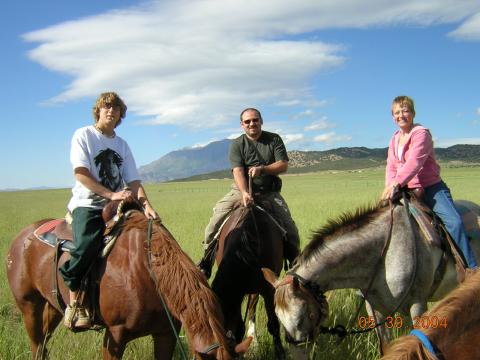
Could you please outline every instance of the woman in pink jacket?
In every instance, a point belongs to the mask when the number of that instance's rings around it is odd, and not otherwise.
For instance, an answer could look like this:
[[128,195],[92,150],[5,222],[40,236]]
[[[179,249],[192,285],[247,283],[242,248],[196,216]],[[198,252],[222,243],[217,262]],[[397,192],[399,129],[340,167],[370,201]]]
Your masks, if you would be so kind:
[[440,177],[440,168],[435,159],[432,137],[429,130],[418,124],[414,124],[415,111],[413,99],[407,96],[398,96],[392,102],[392,117],[400,129],[394,133],[389,145],[386,172],[386,185],[382,195],[383,199],[391,198],[396,189],[406,186],[411,189],[424,188],[424,201],[438,216],[442,221],[460,250],[463,254],[468,268],[477,269],[476,260],[471,248],[459,213],[455,206],[449,189]]

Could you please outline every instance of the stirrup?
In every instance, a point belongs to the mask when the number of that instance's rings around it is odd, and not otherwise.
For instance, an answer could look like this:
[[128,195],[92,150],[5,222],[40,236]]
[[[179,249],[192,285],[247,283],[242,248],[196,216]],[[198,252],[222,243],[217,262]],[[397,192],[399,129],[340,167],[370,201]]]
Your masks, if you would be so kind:
[[67,308],[65,310],[64,325],[68,328],[72,330],[77,329],[87,329],[91,327],[91,321],[90,316],[88,310],[84,306],[80,305],[75,301],[72,305],[67,305]]

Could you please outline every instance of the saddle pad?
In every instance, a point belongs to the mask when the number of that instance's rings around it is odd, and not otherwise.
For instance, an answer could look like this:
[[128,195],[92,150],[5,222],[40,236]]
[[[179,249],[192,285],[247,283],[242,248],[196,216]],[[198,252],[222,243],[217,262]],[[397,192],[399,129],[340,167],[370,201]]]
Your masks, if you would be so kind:
[[63,239],[58,239],[56,235],[53,232],[58,225],[62,223],[65,219],[54,219],[43,224],[38,228],[33,233],[36,238],[46,244],[52,247],[56,247],[57,241],[60,241],[61,250],[64,251],[69,252],[74,249],[74,243],[71,241],[67,241]]
[[425,239],[432,245],[441,248],[441,241],[438,234],[431,221],[431,217],[424,213],[420,207],[414,202],[409,202],[409,209],[410,213],[417,223],[421,232],[422,232]]
[[34,235],[38,237],[48,232],[50,232],[54,230],[57,226],[58,225],[64,221],[64,219],[54,219],[43,224],[38,228],[35,230]]

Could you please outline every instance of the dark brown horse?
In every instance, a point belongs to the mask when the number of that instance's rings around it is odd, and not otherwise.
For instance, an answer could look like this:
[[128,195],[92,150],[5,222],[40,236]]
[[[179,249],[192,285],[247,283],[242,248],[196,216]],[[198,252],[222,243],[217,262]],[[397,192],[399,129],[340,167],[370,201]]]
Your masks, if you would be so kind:
[[424,346],[418,337],[410,335],[405,335],[396,340],[382,359],[387,360],[429,360],[442,359],[467,360],[480,359],[480,271],[469,277],[456,289],[429,311],[424,314],[416,321],[417,327],[428,339],[437,353],[437,358]]
[[[162,304],[162,296],[173,318],[173,324],[177,332],[183,324],[191,351],[197,359],[231,359],[236,353],[223,328],[223,317],[219,303],[202,275],[165,227],[153,223],[151,238],[147,239],[148,221],[140,211],[133,211],[126,220],[124,227],[107,259],[99,259],[97,270],[100,275],[98,307],[101,325],[106,328],[103,343],[103,359],[120,359],[128,342],[136,338],[148,335],[153,337],[155,359],[171,359],[174,351],[176,340],[165,309]],[[47,351],[45,344],[62,319],[63,310],[53,294],[53,264],[55,249],[37,240],[32,233],[47,220],[43,220],[27,227],[15,238],[7,256],[7,274],[12,293],[21,312],[30,339],[33,358],[46,357]],[[59,278],[59,287],[64,300],[68,299],[68,290]],[[237,347],[237,351],[245,351],[249,344],[249,340]],[[60,265],[70,256],[64,253],[61,258]]]
[[257,205],[253,205],[249,207],[240,207],[233,211],[231,215],[222,228],[216,260],[218,265],[218,270],[212,284],[212,288],[221,301],[225,322],[225,328],[233,332],[237,340],[241,340],[245,332],[245,325],[242,319],[241,306],[244,296],[248,294],[260,294],[264,299],[268,320],[267,327],[274,339],[276,359],[282,359],[286,356],[281,343],[279,322],[274,311],[274,290],[264,279],[261,268],[265,267],[270,269],[278,275],[282,270],[284,238],[285,232],[267,212]]

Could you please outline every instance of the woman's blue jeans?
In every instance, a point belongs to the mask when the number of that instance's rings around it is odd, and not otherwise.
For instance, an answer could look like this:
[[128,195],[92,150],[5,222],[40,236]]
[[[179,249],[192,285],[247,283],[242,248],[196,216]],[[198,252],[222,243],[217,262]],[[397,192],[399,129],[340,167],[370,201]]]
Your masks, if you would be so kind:
[[477,268],[477,263],[474,254],[470,246],[468,239],[462,220],[461,216],[455,206],[449,189],[443,181],[440,182],[431,186],[425,188],[425,202],[435,213],[442,221],[450,235],[457,245],[459,249],[463,254],[468,268]]

